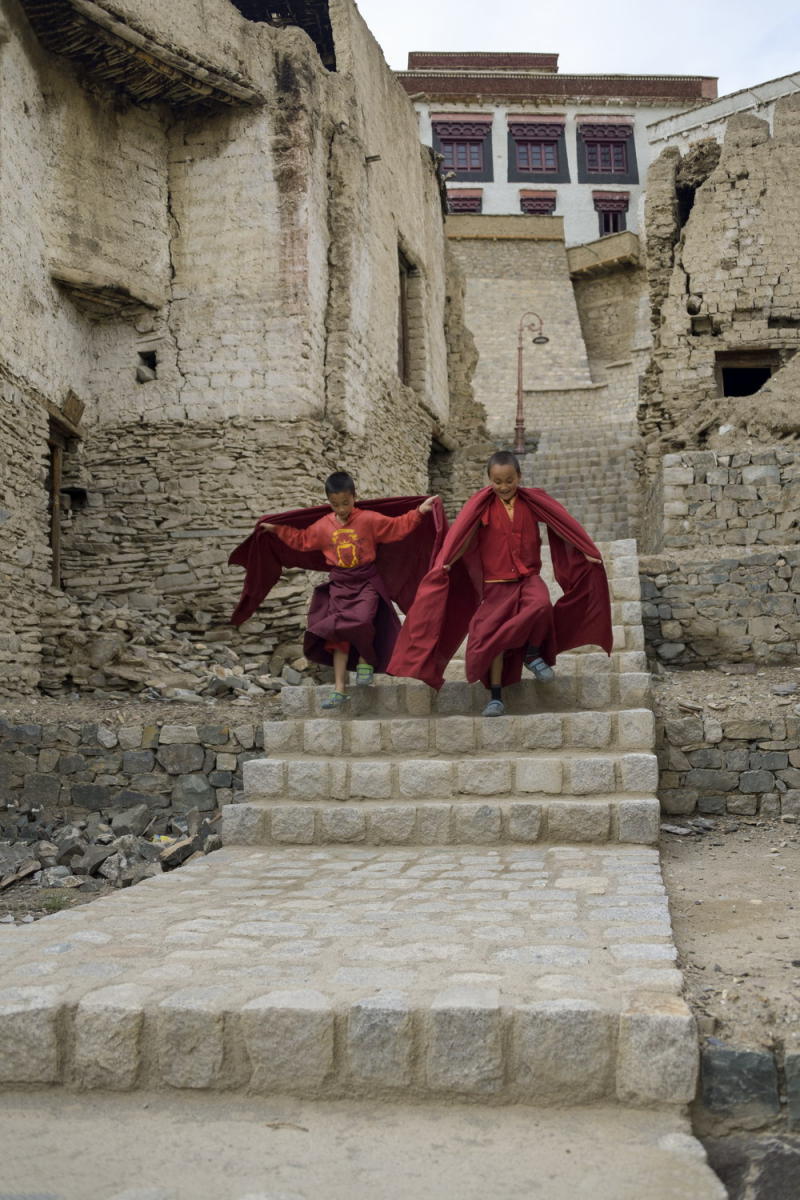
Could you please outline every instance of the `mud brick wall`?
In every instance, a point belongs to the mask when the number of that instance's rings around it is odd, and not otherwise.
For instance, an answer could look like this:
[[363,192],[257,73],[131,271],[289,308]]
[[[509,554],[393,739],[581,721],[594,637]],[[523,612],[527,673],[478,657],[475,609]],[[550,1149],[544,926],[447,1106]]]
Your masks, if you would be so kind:
[[800,659],[800,549],[792,548],[719,559],[690,556],[682,559],[642,555],[640,562],[646,648],[651,656],[675,666],[712,666],[720,662],[752,661],[785,663]]
[[660,772],[659,795],[663,811],[670,814],[688,814],[697,811],[708,814],[760,814],[766,817],[789,815],[800,818],[800,718],[795,716],[758,720],[744,720],[698,714],[682,716],[657,716],[656,735]]
[[45,813],[59,812],[70,820],[96,812],[109,819],[117,813],[143,804],[152,811],[154,833],[166,830],[170,815],[182,815],[194,809],[206,814],[232,801],[235,790],[241,790],[241,773],[244,762],[263,753],[263,726],[250,722],[214,724],[211,717],[207,726],[154,723],[130,726],[78,722],[10,724],[0,718],[0,827],[12,825],[18,813],[34,808]]

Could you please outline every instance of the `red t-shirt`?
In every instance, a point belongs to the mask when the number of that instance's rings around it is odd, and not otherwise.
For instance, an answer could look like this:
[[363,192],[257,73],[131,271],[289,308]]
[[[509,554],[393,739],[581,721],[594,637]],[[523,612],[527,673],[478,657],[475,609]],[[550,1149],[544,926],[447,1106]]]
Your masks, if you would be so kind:
[[370,564],[375,561],[377,545],[402,540],[418,525],[423,516],[416,508],[394,518],[369,510],[362,510],[356,507],[343,525],[332,511],[305,529],[296,529],[290,526],[274,525],[274,533],[286,544],[299,551],[321,550],[329,566],[352,568]]
[[495,496],[481,517],[478,538],[478,547],[481,559],[484,582],[516,579],[541,570],[541,544],[538,524],[526,503],[516,500],[512,519],[499,497]]

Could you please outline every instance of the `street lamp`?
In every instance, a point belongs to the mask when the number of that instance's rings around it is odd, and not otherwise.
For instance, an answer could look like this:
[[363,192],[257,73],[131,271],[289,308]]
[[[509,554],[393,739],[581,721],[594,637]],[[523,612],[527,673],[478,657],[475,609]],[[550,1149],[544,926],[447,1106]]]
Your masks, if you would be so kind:
[[525,331],[533,332],[532,343],[536,345],[548,344],[549,338],[543,335],[543,320],[538,314],[529,311],[523,314],[520,320],[518,330],[517,361],[517,400],[515,430],[514,454],[525,454],[525,433],[523,399],[523,335]]

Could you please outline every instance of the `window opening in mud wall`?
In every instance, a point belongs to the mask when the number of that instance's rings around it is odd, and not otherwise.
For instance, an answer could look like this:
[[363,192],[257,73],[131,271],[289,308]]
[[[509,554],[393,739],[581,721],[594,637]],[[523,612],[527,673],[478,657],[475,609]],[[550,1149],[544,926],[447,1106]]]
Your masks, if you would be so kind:
[[428,486],[430,494],[438,494],[446,501],[452,491],[453,463],[454,455],[452,450],[447,448],[444,444],[435,437],[432,437],[428,463]]
[[328,0],[232,0],[233,4],[248,21],[268,23],[278,27],[296,26],[304,29],[316,46],[323,65],[330,71],[336,71],[335,47],[329,12]]
[[400,379],[405,385],[419,392],[424,390],[426,378],[425,295],[425,283],[423,273],[401,246],[398,246],[397,321],[397,372]]
[[55,423],[51,420],[48,438],[49,454],[48,477],[48,502],[50,522],[51,580],[54,587],[61,588],[62,505],[61,498],[64,453],[68,439]]
[[776,352],[763,351],[719,352],[716,356],[716,371],[719,395],[732,397],[752,395],[760,390],[779,366],[779,361]]
[[412,270],[411,264],[400,250],[398,254],[399,287],[398,302],[398,325],[397,329],[398,349],[398,374],[402,382],[408,386],[410,381],[409,309],[409,282]]

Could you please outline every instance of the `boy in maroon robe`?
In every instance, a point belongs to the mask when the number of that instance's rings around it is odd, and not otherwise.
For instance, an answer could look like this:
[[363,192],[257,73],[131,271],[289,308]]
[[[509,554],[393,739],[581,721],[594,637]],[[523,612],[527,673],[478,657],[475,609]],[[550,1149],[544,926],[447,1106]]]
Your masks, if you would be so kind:
[[[303,650],[310,660],[334,666],[334,693],[321,704],[326,709],[338,708],[347,703],[347,671],[355,669],[358,685],[372,684],[375,670],[385,671],[401,625],[391,603],[394,599],[407,610],[420,579],[442,541],[446,523],[439,497],[395,499],[356,506],[355,482],[347,472],[335,472],[324,482],[329,508],[289,512],[260,519],[255,532],[231,556],[230,561],[247,567],[246,587],[231,621],[237,625],[248,618],[278,579],[282,565],[329,571],[330,581],[314,589]],[[381,546],[406,540],[410,542],[403,564],[390,554],[380,554]],[[434,510],[434,521],[424,522],[424,515]]]
[[[583,644],[597,644],[610,653],[612,644],[611,619],[607,580],[598,548],[566,509],[541,489],[520,487],[520,466],[515,456],[503,450],[491,456],[487,468],[490,484],[470,498],[451,529],[432,569],[423,580],[400,635],[388,669],[391,674],[419,678],[438,689],[442,685],[444,668],[467,632],[466,671],[468,681],[482,680],[492,694],[482,715],[503,715],[502,687],[520,680],[523,664],[541,683],[552,680],[556,654]],[[540,521],[547,526],[554,573],[565,594],[553,606],[541,575]]]

